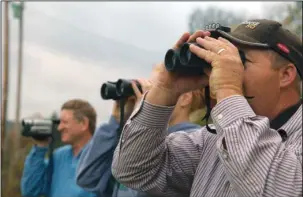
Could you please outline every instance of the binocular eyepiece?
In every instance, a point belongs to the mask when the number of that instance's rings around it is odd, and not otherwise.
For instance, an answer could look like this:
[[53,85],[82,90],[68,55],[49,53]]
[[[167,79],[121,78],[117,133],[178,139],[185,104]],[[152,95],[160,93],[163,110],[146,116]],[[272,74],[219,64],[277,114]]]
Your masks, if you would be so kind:
[[129,97],[135,95],[135,94],[132,87],[132,81],[135,81],[136,84],[141,92],[142,92],[142,88],[139,82],[135,80],[119,79],[115,82],[109,82],[102,84],[101,89],[101,97],[105,100],[113,99],[114,100],[120,100],[120,99]]
[[[182,73],[184,75],[203,75],[204,73],[204,68],[211,68],[211,65],[191,52],[189,47],[192,43],[193,44],[200,47],[196,42],[187,42],[189,43],[185,43],[177,50],[169,49],[166,54],[164,62],[166,67],[167,71],[172,72]],[[220,26],[219,24],[215,24],[215,29],[207,30],[211,32],[211,37],[216,38],[216,39],[221,35],[219,31],[231,32],[229,27]],[[239,51],[240,56],[243,64],[244,64],[245,60],[245,56],[243,52]]]
[[117,94],[116,87],[116,83],[114,82],[106,82],[108,83],[103,83],[101,87],[101,97],[105,100],[111,99],[115,100],[119,100],[120,99],[118,95]]

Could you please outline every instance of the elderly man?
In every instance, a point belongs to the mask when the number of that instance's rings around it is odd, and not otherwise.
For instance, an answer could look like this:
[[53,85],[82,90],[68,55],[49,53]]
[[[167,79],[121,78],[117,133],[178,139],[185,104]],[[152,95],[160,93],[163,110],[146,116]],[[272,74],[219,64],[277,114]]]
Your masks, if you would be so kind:
[[86,191],[76,184],[76,168],[82,151],[91,138],[95,130],[96,118],[96,114],[95,110],[87,101],[79,99],[73,99],[64,103],[61,108],[60,117],[60,123],[57,130],[61,133],[61,139],[66,145],[55,150],[53,154],[53,164],[51,167],[49,160],[45,159],[49,144],[49,140],[35,140],[35,144],[26,159],[23,174],[21,181],[21,191],[23,197],[38,197],[42,196],[53,197],[95,197],[96,194]]
[[[126,124],[119,145],[115,151],[112,171],[117,180],[127,186],[161,196],[186,197],[214,196],[219,197],[251,196],[249,197],[264,196],[298,197],[302,195],[302,106],[300,100],[300,77],[303,73],[302,60],[302,41],[292,33],[282,27],[280,23],[274,21],[262,19],[243,22],[232,33],[222,33],[221,38],[215,39],[210,37],[210,32],[200,31],[191,36],[186,32],[176,44],[174,48],[179,48],[185,41],[196,41],[201,47],[191,45],[189,50],[212,65],[212,70],[205,70],[206,76],[200,77],[194,77],[182,76],[167,72],[162,64],[162,73],[158,76],[156,85],[144,95],[143,99]],[[181,132],[166,135],[167,124],[179,95],[188,91],[207,86],[209,84],[211,93],[216,99],[216,104],[211,113],[213,122],[212,128],[216,130],[216,134],[209,133],[206,128],[198,129],[194,132],[189,133]],[[239,48],[245,53],[246,61],[243,66],[239,53]]]

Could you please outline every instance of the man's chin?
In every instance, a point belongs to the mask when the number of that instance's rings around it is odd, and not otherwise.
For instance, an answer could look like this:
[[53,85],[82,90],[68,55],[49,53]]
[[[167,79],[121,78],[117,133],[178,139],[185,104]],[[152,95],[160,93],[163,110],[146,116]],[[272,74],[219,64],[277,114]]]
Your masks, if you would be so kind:
[[67,138],[62,137],[61,140],[64,144],[69,144],[70,142],[71,141]]
[[246,99],[250,106],[252,104],[254,97],[245,96]]
[[248,100],[250,100],[254,99],[254,96],[243,96]]

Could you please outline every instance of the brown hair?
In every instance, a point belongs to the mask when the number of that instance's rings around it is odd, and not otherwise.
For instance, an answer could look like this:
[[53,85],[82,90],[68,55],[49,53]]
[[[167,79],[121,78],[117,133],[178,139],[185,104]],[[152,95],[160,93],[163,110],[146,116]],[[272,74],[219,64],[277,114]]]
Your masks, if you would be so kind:
[[78,121],[83,121],[84,117],[88,118],[89,122],[89,131],[93,134],[95,130],[96,124],[96,112],[95,110],[87,101],[79,99],[73,99],[66,102],[62,105],[61,110],[72,110],[73,112],[74,118]]

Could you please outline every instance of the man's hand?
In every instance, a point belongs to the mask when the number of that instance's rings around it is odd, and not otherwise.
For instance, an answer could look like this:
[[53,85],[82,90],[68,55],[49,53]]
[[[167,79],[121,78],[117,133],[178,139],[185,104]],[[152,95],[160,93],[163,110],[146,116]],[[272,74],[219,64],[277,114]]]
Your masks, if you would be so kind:
[[34,144],[38,146],[39,147],[46,147],[50,144],[51,140],[51,138],[49,137],[45,139],[41,139],[33,138]]
[[218,103],[225,98],[234,95],[243,95],[242,84],[243,86],[243,81],[244,67],[241,61],[238,49],[231,43],[227,40],[223,38],[216,39],[208,37],[203,38],[197,38],[196,41],[202,48],[192,45],[190,46],[190,50],[200,58],[205,60],[213,66],[211,72],[207,72],[208,75],[210,75],[210,82],[209,80],[211,94],[216,97]]
[[143,93],[141,93],[138,87],[135,82],[132,82],[132,87],[135,93],[136,97],[137,100],[136,105],[138,105],[142,98],[144,93],[149,90],[151,89],[152,85],[152,79],[148,80],[142,79],[138,79],[139,84],[140,83],[142,90]]
[[[152,104],[161,105],[175,105],[180,95],[186,92],[201,88],[207,86],[209,80],[208,76],[182,76],[182,74],[169,72],[165,68],[164,62],[159,65],[159,74],[155,81],[155,83],[147,95],[146,100]],[[196,40],[196,38],[201,37],[209,36],[211,32],[198,31],[191,35],[188,33],[184,33],[172,49],[178,49],[186,42],[191,42]]]
[[[124,121],[126,121],[128,119],[132,112],[134,108],[136,102],[136,98],[137,97],[133,96],[128,98],[127,99],[125,103],[124,110]],[[113,117],[120,123],[120,101],[118,100],[119,101],[114,101],[114,104],[112,112]]]

